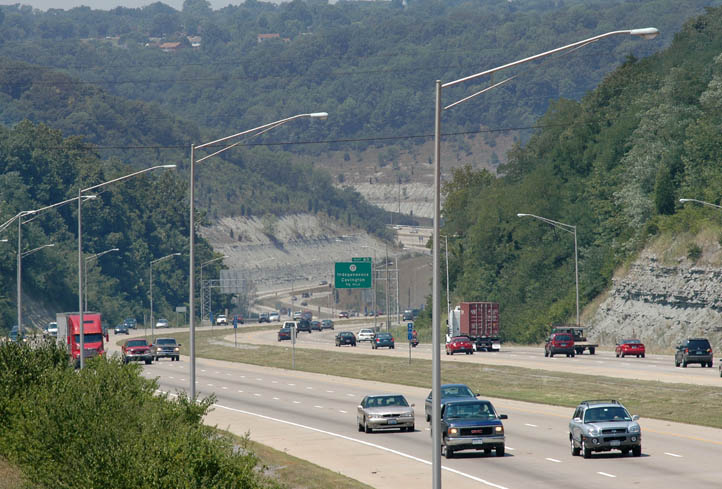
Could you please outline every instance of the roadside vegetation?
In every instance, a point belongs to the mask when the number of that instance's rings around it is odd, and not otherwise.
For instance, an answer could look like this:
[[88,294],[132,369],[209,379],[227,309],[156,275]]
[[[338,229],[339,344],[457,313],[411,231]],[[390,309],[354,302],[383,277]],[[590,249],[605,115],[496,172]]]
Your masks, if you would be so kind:
[[[483,396],[493,397],[575,408],[582,399],[608,398],[621,400],[632,413],[645,417],[722,428],[722,412],[708,407],[718,405],[722,399],[722,387],[716,387],[634,380],[514,367],[481,365],[472,369],[468,363],[442,362],[442,383],[464,383]],[[412,358],[410,365],[407,358],[390,358],[386,356],[354,354],[351,362],[347,353],[314,350],[309,348],[297,348],[295,352],[296,370],[359,379],[420,387],[431,388],[431,360]],[[196,354],[200,357],[287,369],[291,368],[291,346],[273,346],[242,344],[243,335],[239,334],[239,343],[243,348],[235,349],[232,344],[225,346],[222,342],[233,330],[196,331]],[[188,345],[188,333],[175,333],[175,337],[184,345]],[[184,347],[182,353],[187,355],[189,351]]]

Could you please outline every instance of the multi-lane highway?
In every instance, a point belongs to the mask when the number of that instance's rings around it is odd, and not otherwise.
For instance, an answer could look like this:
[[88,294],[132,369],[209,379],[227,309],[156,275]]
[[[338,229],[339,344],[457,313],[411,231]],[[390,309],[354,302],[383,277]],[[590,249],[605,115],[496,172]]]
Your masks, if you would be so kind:
[[[683,368],[674,366],[673,355],[646,355],[646,358],[616,358],[613,352],[597,350],[595,355],[584,354],[569,358],[561,356],[545,359],[542,347],[508,347],[503,345],[501,352],[478,352],[473,355],[442,355],[442,361],[470,362],[483,364],[504,365],[546,370],[572,372],[582,374],[607,376],[630,379],[659,381],[664,382],[722,386],[718,368],[701,368],[698,364]],[[335,333],[341,330],[348,330],[356,332],[361,328],[357,325],[347,328],[337,322],[335,331],[327,330],[310,334],[302,333],[298,335],[296,347],[343,351],[351,354],[356,353],[408,357],[408,345],[404,339],[398,340],[395,350],[382,349],[372,350],[369,343],[359,343],[356,348],[336,348],[334,342]],[[276,331],[257,331],[243,335],[243,341],[247,343],[278,345]],[[431,359],[431,345],[422,343],[411,351],[413,358]]]
[[[252,439],[354,478],[377,488],[430,487],[430,435],[424,420],[423,401],[429,390],[366,381],[202,359],[197,359],[197,389],[200,395],[216,394],[217,402],[207,421],[240,434],[249,432]],[[631,487],[662,489],[683,486],[712,487],[722,479],[722,468],[716,463],[722,456],[722,430],[653,420],[642,419],[643,455],[640,459],[613,454],[597,454],[588,460],[570,455],[567,426],[572,409],[493,399],[499,412],[510,415],[506,422],[507,452],[504,458],[469,452],[458,453],[458,459],[442,460],[444,487],[546,488],[575,487],[608,488]],[[369,434],[358,432],[355,420],[357,405],[365,394],[399,392],[416,405],[416,432],[376,432]],[[172,393],[188,389],[188,358],[182,357],[181,362],[160,361],[144,368],[144,375],[158,379],[161,390]],[[485,355],[458,357],[459,362]],[[325,335],[314,332],[309,337],[320,339]],[[369,346],[356,349],[371,352]],[[398,354],[396,350],[383,354]]]

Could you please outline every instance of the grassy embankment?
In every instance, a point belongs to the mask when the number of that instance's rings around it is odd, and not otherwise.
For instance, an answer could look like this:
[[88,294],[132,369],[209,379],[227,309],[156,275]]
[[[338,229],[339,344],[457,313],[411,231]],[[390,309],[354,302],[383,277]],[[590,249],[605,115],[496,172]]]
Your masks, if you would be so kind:
[[[522,368],[518,367],[481,365],[475,368],[466,363],[444,362],[442,373],[442,383],[462,382],[470,385],[474,391],[486,396],[562,406],[574,408],[581,399],[617,398],[634,413],[646,417],[722,428],[722,412],[709,407],[719,405],[722,398],[722,388],[695,385],[633,380]],[[430,388],[431,380],[431,360],[413,359],[409,365],[407,358],[391,358],[383,356],[355,354],[351,363],[346,353],[324,351],[321,356],[315,349],[297,348],[295,354],[296,370],[318,373],[332,373],[337,376],[363,379]],[[289,346],[267,346],[261,345],[236,349],[218,344],[231,330],[221,330],[196,332],[196,354],[200,357],[282,368],[291,368],[291,355]],[[188,342],[188,333],[174,334],[186,349]],[[276,326],[243,328],[243,332],[261,329],[275,329]],[[244,333],[238,333],[239,345]]]

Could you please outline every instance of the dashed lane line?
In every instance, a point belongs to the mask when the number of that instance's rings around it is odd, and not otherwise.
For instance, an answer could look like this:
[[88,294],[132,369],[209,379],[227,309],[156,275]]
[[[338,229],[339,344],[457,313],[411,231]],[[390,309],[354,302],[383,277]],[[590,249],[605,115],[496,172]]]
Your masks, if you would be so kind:
[[616,476],[615,475],[604,472],[597,472],[597,474],[607,477],[612,478],[616,478]]
[[534,428],[538,427],[537,425],[528,423],[526,423],[523,425],[530,427],[534,427]]
[[664,454],[673,457],[678,458],[682,458],[683,456],[681,455],[668,452],[664,452]]
[[557,459],[551,458],[544,458],[548,461],[556,463],[561,463],[561,461]]

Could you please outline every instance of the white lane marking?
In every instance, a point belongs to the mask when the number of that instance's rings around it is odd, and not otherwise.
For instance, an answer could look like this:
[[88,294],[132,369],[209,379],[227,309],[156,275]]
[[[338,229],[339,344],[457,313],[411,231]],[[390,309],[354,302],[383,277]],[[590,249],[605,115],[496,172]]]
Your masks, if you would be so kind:
[[275,400],[279,400],[279,398],[278,397],[274,397],[271,399]]
[[314,388],[310,386],[307,386],[306,389],[311,390]]
[[261,397],[261,394],[257,393],[254,393],[254,396],[257,397]]
[[347,411],[343,410],[339,410],[340,413],[347,414]]
[[326,390],[327,393],[334,393],[334,391],[332,390]]
[[169,379],[174,379],[174,377],[173,376],[169,376]]
[[323,406],[318,405],[314,405],[314,409],[315,408],[323,409]]
[[556,463],[561,463],[561,461],[557,459],[551,458],[546,458],[547,461],[550,461]]
[[226,373],[227,377],[228,376],[232,375],[230,373]]
[[241,390],[236,391],[239,393],[243,393],[245,391]]
[[535,427],[535,428],[539,426],[533,424],[525,423],[525,426],[534,427]]
[[241,375],[240,378],[245,378],[245,375]]
[[229,387],[223,386],[222,389],[227,390],[228,388]]
[[221,372],[217,371],[213,373],[217,374],[221,374]]
[[213,384],[208,383],[207,386],[213,387]]
[[[418,457],[396,450],[359,439],[320,429],[260,414],[234,408],[217,404],[214,404],[214,407],[252,416],[301,428],[335,437],[388,452],[412,460],[428,465],[432,465],[431,461],[422,459]],[[509,489],[506,487],[480,478],[443,465],[441,468],[445,470],[497,489]]]
[[272,381],[273,384],[277,384],[279,382],[275,380]]
[[514,451],[515,449],[511,447],[507,446],[505,446],[505,449],[508,450]]
[[616,478],[616,476],[615,475],[604,472],[597,472],[597,474],[607,477],[612,478]]
[[299,404],[302,402],[299,401],[295,401],[294,399],[293,403],[295,404]]
[[666,455],[678,458],[682,458],[683,456],[681,455],[668,452],[664,452]]
[[291,383],[286,384],[289,386],[295,386],[295,384]]
[[256,378],[257,381],[261,381],[264,379],[260,378]]
[[346,396],[352,397],[356,397],[356,395],[354,394],[349,393],[345,395],[348,395]]
[[202,369],[201,368],[201,372],[206,372],[206,370]]
[[182,378],[178,380],[182,381],[186,381],[185,380],[184,378]]

